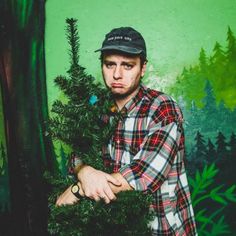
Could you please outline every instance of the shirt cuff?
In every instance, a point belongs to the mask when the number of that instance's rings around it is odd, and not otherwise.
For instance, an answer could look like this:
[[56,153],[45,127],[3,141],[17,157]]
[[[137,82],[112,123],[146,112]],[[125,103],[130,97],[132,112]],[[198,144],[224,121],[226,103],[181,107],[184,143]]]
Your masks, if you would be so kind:
[[71,154],[68,167],[68,171],[69,175],[74,175],[74,169],[79,165],[83,164],[83,163],[80,157],[78,157],[76,153],[71,153]]
[[144,177],[135,175],[132,170],[130,166],[131,165],[125,165],[119,169],[120,174],[124,177],[131,187],[135,190],[145,192],[148,190],[147,183]]

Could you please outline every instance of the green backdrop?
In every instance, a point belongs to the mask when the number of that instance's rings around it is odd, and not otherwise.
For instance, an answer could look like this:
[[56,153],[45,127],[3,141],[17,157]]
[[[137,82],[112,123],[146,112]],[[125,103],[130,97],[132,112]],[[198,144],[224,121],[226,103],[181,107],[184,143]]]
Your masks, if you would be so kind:
[[93,52],[100,46],[105,34],[113,28],[121,26],[132,26],[142,33],[147,43],[148,62],[148,76],[153,79],[150,82],[154,87],[165,90],[169,84],[174,83],[176,77],[182,70],[184,66],[188,66],[197,63],[199,52],[202,47],[210,54],[216,41],[224,45],[226,44],[226,37],[227,27],[230,26],[233,32],[236,32],[236,0],[170,0],[166,1],[162,0],[148,0],[144,1],[140,0],[119,1],[113,0],[59,0],[51,0],[46,2],[46,57],[48,92],[50,104],[59,95],[53,84],[53,79],[60,74],[64,74],[68,68],[68,47],[66,39],[64,35],[65,31],[65,19],[68,17],[74,17],[78,19],[79,32],[80,38],[80,63],[88,70],[86,71],[99,79],[101,78],[99,61],[98,59],[99,55]]

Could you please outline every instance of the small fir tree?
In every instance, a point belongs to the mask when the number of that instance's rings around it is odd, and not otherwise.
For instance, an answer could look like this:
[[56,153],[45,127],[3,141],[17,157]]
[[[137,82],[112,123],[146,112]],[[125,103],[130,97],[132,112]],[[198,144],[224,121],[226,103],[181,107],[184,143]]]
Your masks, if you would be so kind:
[[226,127],[227,127],[230,121],[231,112],[230,111],[225,105],[225,103],[222,99],[219,103],[217,110],[216,116],[217,114],[217,120],[222,121],[218,123],[218,130],[222,130]]
[[217,164],[219,168],[224,170],[226,167],[226,163],[228,159],[227,143],[226,143],[225,139],[226,139],[222,132],[219,131],[217,136],[216,139],[216,143],[217,159]]
[[211,66],[215,69],[219,69],[221,70],[216,72],[221,73],[223,68],[224,65],[225,67],[225,53],[222,48],[222,46],[218,43],[220,42],[216,42],[213,50],[213,56],[211,58]]
[[203,167],[206,163],[206,150],[205,141],[202,134],[201,135],[200,131],[197,131],[197,133],[195,137],[195,141],[196,143],[193,152],[194,159],[193,160],[196,165],[198,168],[199,169]]
[[216,111],[216,99],[214,93],[213,88],[209,80],[207,80],[206,83],[205,87],[204,91],[205,89],[205,94],[206,94],[204,98],[203,99],[204,108],[203,108],[205,112],[210,116],[207,117],[211,117]]
[[226,139],[222,132],[219,131],[217,137],[216,136],[217,141],[216,139],[217,149],[217,154],[219,158],[223,157],[224,159],[227,153],[227,144],[225,140]]
[[208,141],[206,153],[206,156],[209,163],[214,163],[216,160],[216,154],[215,147],[211,140],[209,138]]
[[227,48],[227,52],[228,60],[234,63],[235,65],[236,61],[236,40],[234,35],[230,27],[228,27],[227,36],[227,41],[228,43]]
[[206,54],[205,50],[202,48],[201,49],[199,57],[199,63],[201,70],[205,71],[206,68],[208,64],[207,61],[208,60]]
[[[82,160],[86,164],[109,173],[111,170],[105,168],[102,161],[102,155],[101,150],[103,145],[107,143],[116,126],[117,122],[120,118],[122,114],[111,112],[112,102],[111,95],[99,84],[97,84],[92,76],[86,74],[85,69],[79,65],[79,39],[77,29],[77,24],[75,19],[67,19],[67,36],[70,46],[70,68],[68,71],[68,78],[64,76],[58,76],[55,80],[56,85],[60,88],[67,99],[67,103],[63,103],[59,100],[54,103],[52,108],[53,116],[50,121],[50,134],[56,139],[62,141],[70,147]],[[87,198],[80,199],[77,204],[59,207],[55,207],[56,197],[60,194],[72,183],[72,179],[59,176],[47,176],[53,190],[49,198],[50,216],[49,214],[48,230],[51,235],[118,235],[149,235],[150,231],[148,224],[152,218],[152,214],[149,210],[149,206],[151,202],[151,196],[137,191],[128,191],[117,194],[117,200],[109,204],[105,204],[103,201],[97,202]],[[111,114],[113,117],[111,124],[108,119]]]

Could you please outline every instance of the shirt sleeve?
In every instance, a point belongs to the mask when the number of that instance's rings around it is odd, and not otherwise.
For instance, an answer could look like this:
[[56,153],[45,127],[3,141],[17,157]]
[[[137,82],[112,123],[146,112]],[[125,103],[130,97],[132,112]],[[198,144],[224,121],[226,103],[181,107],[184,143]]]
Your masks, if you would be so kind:
[[75,167],[82,164],[82,161],[80,157],[78,157],[78,155],[76,153],[72,152],[69,159],[68,166],[68,174],[72,176],[74,176],[74,171]]
[[182,116],[172,115],[168,114],[167,116],[163,113],[164,117],[155,118],[155,115],[149,125],[148,134],[144,139],[137,154],[134,157],[130,164],[125,165],[121,167],[119,171],[122,175],[132,187],[136,190],[147,192],[155,192],[162,184],[165,180],[172,167],[173,163],[178,151],[180,147],[180,140],[183,133],[182,124]]

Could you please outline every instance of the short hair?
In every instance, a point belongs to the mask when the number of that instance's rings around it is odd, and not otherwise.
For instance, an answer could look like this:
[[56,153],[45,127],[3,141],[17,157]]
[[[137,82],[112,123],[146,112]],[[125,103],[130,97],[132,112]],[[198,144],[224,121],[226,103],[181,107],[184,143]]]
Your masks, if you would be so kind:
[[117,50],[105,50],[107,51],[102,51],[99,58],[101,62],[101,64],[102,66],[103,62],[104,55],[108,55],[117,54],[129,57],[134,57],[139,56],[140,58],[140,63],[141,67],[146,63],[148,62],[147,58],[143,55],[145,54],[140,53],[142,54],[131,54]]

